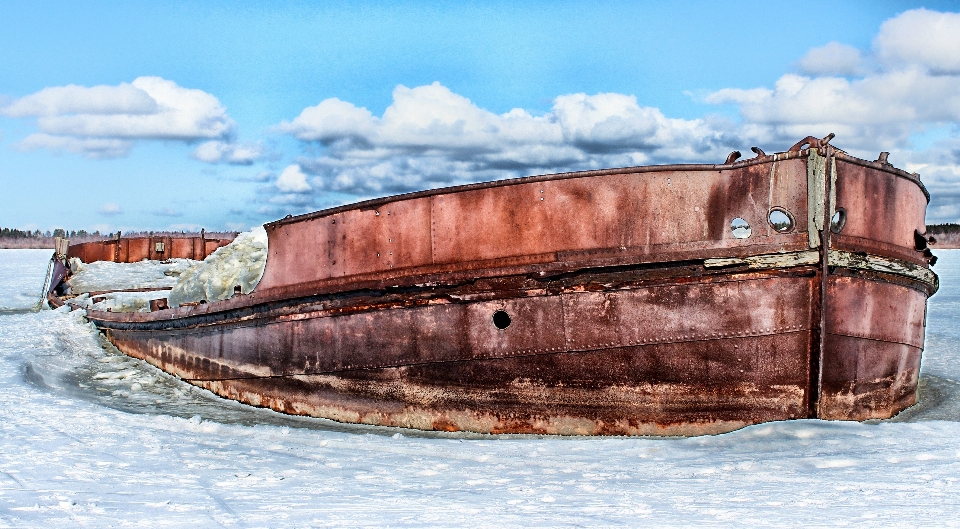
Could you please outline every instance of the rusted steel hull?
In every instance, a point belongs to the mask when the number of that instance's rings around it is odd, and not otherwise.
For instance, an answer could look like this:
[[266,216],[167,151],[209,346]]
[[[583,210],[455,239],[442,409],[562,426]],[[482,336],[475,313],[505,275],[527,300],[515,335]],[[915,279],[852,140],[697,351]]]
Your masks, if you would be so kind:
[[84,262],[107,261],[126,263],[138,262],[145,259],[154,260],[162,260],[174,258],[183,258],[201,260],[219,248],[230,243],[233,238],[225,238],[154,236],[147,237],[132,237],[82,243],[69,246],[67,256],[79,258]]
[[[922,232],[927,193],[915,177],[874,162],[859,161],[818,142],[807,148],[728,165],[636,168],[533,178],[420,193],[343,207],[267,225],[270,244],[266,273],[254,293],[210,304],[135,314],[87,313],[119,349],[224,397],[285,412],[351,422],[436,430],[502,433],[685,435],[717,433],[764,421],[814,417],[855,420],[890,417],[915,402],[927,298],[938,288],[925,256],[913,241]],[[846,223],[831,233],[829,217],[842,208]],[[736,217],[751,225],[745,238],[730,228]],[[790,228],[773,223],[774,210],[790,215]],[[890,215],[876,200],[899,210]]]
[[[106,327],[105,334],[122,350],[224,396],[289,413],[328,417],[344,421],[427,429],[572,434],[697,434],[724,431],[751,423],[808,416],[811,340],[810,320],[816,288],[814,271],[801,269],[792,274],[773,272],[707,276],[695,281],[642,280],[613,289],[585,290],[591,283],[555,283],[517,293],[517,297],[456,303],[429,296],[416,306],[371,307],[367,302],[325,308],[322,301],[277,306],[246,321],[243,315],[212,325],[199,321],[187,328],[160,331],[141,325],[126,329]],[[511,325],[500,331],[490,320],[498,310],[511,314]]]
[[888,282],[891,278],[860,277],[842,269],[828,279],[828,305],[820,400],[818,416],[827,419],[861,420],[890,417],[916,402],[921,355],[923,348],[927,293],[918,285],[905,285]]

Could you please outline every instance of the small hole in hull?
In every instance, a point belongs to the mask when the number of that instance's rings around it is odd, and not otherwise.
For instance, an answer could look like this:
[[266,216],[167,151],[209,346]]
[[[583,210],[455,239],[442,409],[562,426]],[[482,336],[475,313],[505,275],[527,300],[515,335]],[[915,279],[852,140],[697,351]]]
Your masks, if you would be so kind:
[[497,310],[493,315],[492,319],[494,324],[497,328],[502,330],[507,328],[511,323],[511,318],[506,312],[502,310]]
[[733,236],[738,239],[743,239],[747,238],[751,235],[752,231],[749,223],[740,217],[734,218],[731,223],[731,228]]

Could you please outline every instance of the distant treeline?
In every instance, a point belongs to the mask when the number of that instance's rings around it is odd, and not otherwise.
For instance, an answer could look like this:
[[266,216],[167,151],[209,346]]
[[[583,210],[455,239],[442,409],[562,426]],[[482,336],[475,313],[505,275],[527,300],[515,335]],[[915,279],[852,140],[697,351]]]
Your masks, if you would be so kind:
[[[54,248],[54,241],[56,237],[68,238],[72,244],[86,242],[114,239],[119,235],[124,238],[156,236],[173,237],[195,237],[200,236],[200,232],[143,231],[113,232],[102,234],[98,231],[54,229],[43,232],[39,230],[23,230],[8,228],[0,228],[0,249]],[[239,232],[204,232],[204,236],[210,239],[227,238],[234,239]]]
[[933,235],[933,236],[945,234],[960,234],[960,224],[952,223],[945,223],[943,224],[939,224],[927,225],[926,230],[927,235]]
[[69,231],[62,229],[56,229],[52,231],[41,232],[40,230],[31,231],[8,228],[0,228],[0,238],[11,238],[15,239],[24,238],[30,238],[34,239],[48,237],[86,237],[90,236],[101,237],[99,230],[89,234],[86,230]]
[[926,235],[934,237],[937,242],[931,245],[934,250],[938,248],[942,249],[955,248],[960,248],[960,224],[954,223],[946,223],[942,224],[934,224],[926,226]]

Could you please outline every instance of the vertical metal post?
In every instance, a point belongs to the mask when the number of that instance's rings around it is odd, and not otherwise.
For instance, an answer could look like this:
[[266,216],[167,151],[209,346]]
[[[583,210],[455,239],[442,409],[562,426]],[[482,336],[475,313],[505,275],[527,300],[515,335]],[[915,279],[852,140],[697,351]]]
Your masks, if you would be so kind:
[[117,241],[116,246],[114,252],[114,262],[120,262],[120,255],[121,235],[121,231],[118,230],[117,235]]
[[817,383],[814,408],[813,412],[815,417],[819,416],[819,408],[822,386],[824,355],[827,331],[826,327],[828,278],[829,274],[829,257],[832,209],[831,208],[832,178],[834,169],[833,150],[829,144],[825,143],[820,147],[824,150],[821,154],[825,158],[823,208],[823,222],[820,235],[821,242],[820,247],[821,251],[820,320],[819,345],[819,356],[817,364]]

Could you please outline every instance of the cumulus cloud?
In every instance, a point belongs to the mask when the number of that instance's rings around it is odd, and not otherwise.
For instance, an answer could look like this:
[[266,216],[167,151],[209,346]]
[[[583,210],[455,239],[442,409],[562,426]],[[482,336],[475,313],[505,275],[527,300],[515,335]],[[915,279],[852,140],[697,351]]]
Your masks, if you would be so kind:
[[114,203],[105,203],[98,208],[97,212],[103,215],[112,216],[117,215],[122,213],[122,208],[118,205]]
[[960,74],[960,13],[945,13],[921,9],[916,9],[904,13],[883,23],[874,42],[878,58],[886,64],[892,66],[900,65],[921,66],[936,74]]
[[239,165],[250,165],[262,155],[263,147],[258,144],[241,144],[213,140],[204,143],[198,146],[191,155],[195,159],[208,163],[225,163]]
[[307,181],[307,177],[302,171],[299,165],[291,165],[284,169],[284,170],[275,182],[276,187],[282,192],[287,193],[301,193],[311,191],[311,187]]
[[762,135],[776,140],[805,136],[811,131],[830,130],[842,138],[845,144],[857,147],[904,145],[910,136],[929,123],[956,121],[960,116],[960,79],[930,76],[914,68],[881,73],[853,80],[837,77],[822,77],[814,78],[792,74],[783,75],[776,83],[774,89],[758,88],[746,90],[724,89],[707,96],[707,103],[737,103],[745,124],[765,129]]
[[[13,101],[0,109],[0,114],[17,118],[35,118],[40,133],[30,136],[19,145],[23,149],[43,148],[83,153],[93,157],[115,157],[125,155],[134,141],[141,140],[174,140],[190,142],[205,139],[222,139],[228,137],[236,126],[216,97],[201,90],[184,88],[171,81],[158,77],[144,77],[119,85],[86,87],[73,85],[45,88],[35,93]],[[114,142],[115,148],[102,148],[103,142]]]
[[843,145],[856,149],[885,150],[909,146],[911,136],[932,126],[947,123],[960,123],[960,14],[935,12],[921,9],[906,12],[884,23],[874,42],[873,59],[878,68],[870,72],[862,68],[863,60],[858,50],[838,43],[832,43],[811,50],[800,62],[800,70],[808,75],[786,74],[775,83],[774,88],[725,89],[712,93],[705,98],[708,103],[732,103],[738,106],[743,119],[742,130],[752,129],[755,135],[776,141],[829,131],[835,132]]
[[813,48],[799,61],[798,66],[801,72],[808,75],[829,75],[854,76],[863,72],[863,60],[860,50],[854,47],[836,42],[831,42],[823,46]]
[[17,118],[74,114],[136,114],[141,115],[157,113],[159,105],[147,92],[128,83],[123,83],[117,86],[102,85],[91,87],[72,85],[45,88],[36,93],[19,99],[0,110],[3,115]]
[[[606,166],[627,166],[681,158],[689,160],[724,159],[731,140],[725,130],[703,120],[668,119],[656,108],[639,106],[634,96],[619,94],[571,94],[557,97],[550,111],[538,117],[518,108],[500,115],[479,107],[466,98],[437,83],[411,88],[399,85],[393,92],[393,102],[379,118],[368,110],[334,98],[304,109],[298,117],[277,127],[304,142],[317,142],[327,148],[322,156],[300,159],[299,168],[319,177],[313,180],[318,189],[363,194],[401,191],[544,172]],[[276,186],[283,191],[307,192],[306,177],[294,186],[292,176],[287,181],[282,174]]]
[[366,108],[357,108],[353,104],[342,101],[337,98],[330,98],[315,106],[304,109],[299,116],[290,123],[284,123],[279,128],[304,141],[318,141],[322,143],[329,143],[339,140],[353,138],[361,139],[375,133],[376,120]]

